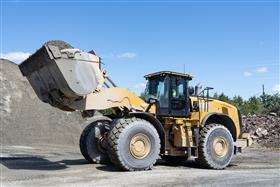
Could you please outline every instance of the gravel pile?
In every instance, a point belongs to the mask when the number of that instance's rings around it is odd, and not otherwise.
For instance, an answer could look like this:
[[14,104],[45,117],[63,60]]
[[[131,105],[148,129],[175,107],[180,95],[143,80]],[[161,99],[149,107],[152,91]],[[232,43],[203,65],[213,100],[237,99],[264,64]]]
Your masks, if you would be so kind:
[[17,65],[5,59],[0,59],[0,88],[1,92],[0,99],[0,114],[1,118],[0,139],[0,145],[36,145],[47,144],[70,145],[78,145],[79,141],[79,137],[83,126],[87,123],[78,112],[65,112],[60,110],[40,101],[33,90],[25,77],[23,77]]
[[267,114],[258,114],[260,115],[252,114],[247,114],[249,115],[243,117],[243,120],[246,132],[249,132],[255,144],[259,144],[268,147],[280,148],[280,116],[275,113],[271,113]]

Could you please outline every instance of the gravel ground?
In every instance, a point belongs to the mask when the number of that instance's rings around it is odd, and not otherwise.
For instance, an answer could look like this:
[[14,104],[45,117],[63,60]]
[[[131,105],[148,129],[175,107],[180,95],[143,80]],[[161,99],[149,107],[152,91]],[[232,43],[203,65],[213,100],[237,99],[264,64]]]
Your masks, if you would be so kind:
[[198,168],[194,161],[189,161],[179,166],[169,164],[161,160],[159,160],[153,170],[140,172],[120,172],[114,166],[110,165],[88,164],[82,157],[76,147],[43,145],[39,147],[17,146],[2,146],[1,157],[1,187],[8,186],[280,186],[280,150],[273,150],[257,148],[249,148],[244,150],[243,153],[235,156],[230,166],[223,170],[210,170]]

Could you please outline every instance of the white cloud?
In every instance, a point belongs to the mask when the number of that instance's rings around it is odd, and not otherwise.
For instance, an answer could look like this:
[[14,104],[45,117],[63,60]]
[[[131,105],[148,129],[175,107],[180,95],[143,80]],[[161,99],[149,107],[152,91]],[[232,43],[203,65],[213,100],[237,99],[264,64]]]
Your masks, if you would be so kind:
[[1,58],[7,59],[13,62],[18,63],[22,62],[23,61],[28,58],[31,54],[30,53],[22,52],[8,52],[10,53],[6,53],[2,54],[1,52]]
[[264,73],[268,71],[268,68],[264,66],[265,67],[261,67],[256,70],[256,72],[260,73]]
[[274,85],[274,87],[272,89],[273,91],[280,92],[280,84],[278,84]]
[[245,77],[249,77],[253,75],[252,74],[251,72],[246,72],[248,71],[244,72],[243,74]]
[[133,52],[125,52],[123,53],[118,54],[116,53],[111,53],[106,55],[106,54],[101,56],[101,58],[106,59],[133,59],[137,57],[137,54]]
[[134,58],[137,56],[136,53],[130,52],[126,52],[121,54],[116,55],[117,59],[118,58],[133,59]]
[[146,85],[145,83],[139,83],[135,85],[134,84],[134,88],[139,89],[143,89],[147,86]]

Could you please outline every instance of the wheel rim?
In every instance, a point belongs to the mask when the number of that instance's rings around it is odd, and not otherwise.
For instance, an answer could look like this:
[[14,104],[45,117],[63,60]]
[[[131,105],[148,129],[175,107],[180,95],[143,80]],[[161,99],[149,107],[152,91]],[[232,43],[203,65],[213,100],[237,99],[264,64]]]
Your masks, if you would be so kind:
[[225,138],[223,137],[218,137],[216,138],[215,138],[213,142],[213,146],[215,154],[219,157],[224,157],[228,152],[228,144]]
[[149,139],[145,134],[139,133],[135,135],[134,135],[131,140],[130,143],[130,152],[133,157],[137,159],[142,159],[146,157],[150,152],[151,148],[151,144]]

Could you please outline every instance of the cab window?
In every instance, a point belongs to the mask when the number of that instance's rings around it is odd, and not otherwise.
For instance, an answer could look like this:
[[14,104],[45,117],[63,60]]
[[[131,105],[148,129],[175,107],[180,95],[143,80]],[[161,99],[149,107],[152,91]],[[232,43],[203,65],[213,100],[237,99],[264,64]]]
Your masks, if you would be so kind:
[[184,84],[183,80],[180,79],[176,79],[172,81],[172,90],[171,97],[176,98],[184,98],[185,96],[184,88]]

